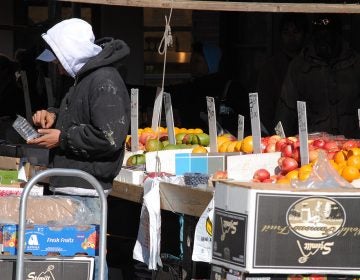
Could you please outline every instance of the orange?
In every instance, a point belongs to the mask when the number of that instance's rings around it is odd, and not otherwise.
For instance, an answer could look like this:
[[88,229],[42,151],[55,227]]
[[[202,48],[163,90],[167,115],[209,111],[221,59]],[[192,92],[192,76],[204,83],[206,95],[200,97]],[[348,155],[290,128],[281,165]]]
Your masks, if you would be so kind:
[[346,151],[342,150],[337,152],[336,151],[336,155],[335,153],[333,160],[334,158],[335,163],[340,164],[338,163],[342,162],[346,161],[347,157],[347,155]]
[[203,130],[200,128],[195,128],[194,131],[194,133],[198,134],[199,133],[203,133]]
[[299,171],[300,170],[297,169],[293,170],[289,172],[284,176],[291,181],[291,180],[295,180],[298,179]]
[[358,155],[353,155],[351,156],[347,159],[346,164],[349,166],[353,166],[357,168],[358,169],[360,169],[360,156]]
[[312,171],[312,166],[311,164],[307,164],[305,165],[304,165],[299,168],[299,172],[298,176],[301,181],[307,180],[309,177]]
[[341,174],[341,176],[349,182],[353,182],[352,181],[359,178],[360,173],[358,169],[356,167],[352,166],[345,166],[342,171]]
[[180,128],[179,131],[179,133],[187,133],[187,129],[185,128]]
[[192,153],[208,153],[208,151],[204,146],[200,146],[200,145],[192,149]]
[[220,135],[222,136],[217,136],[217,142],[218,152],[219,150],[219,149],[223,143],[228,142],[229,140],[226,136]]
[[236,143],[235,148],[235,152],[240,152],[241,150],[242,141],[241,140],[237,140]]
[[192,133],[193,134],[194,133],[194,129],[193,128],[189,128],[188,130],[187,128],[187,132],[188,134]]
[[252,136],[249,136],[245,137],[242,141],[241,147],[241,151],[245,153],[252,153],[253,151],[253,140]]
[[353,155],[360,155],[360,148],[356,147],[354,148],[352,148],[348,151],[347,156],[349,157]]
[[278,184],[285,184],[289,185],[290,184],[290,180],[289,179],[285,177],[282,177],[276,180],[277,185]]
[[235,148],[237,144],[237,141],[231,141],[231,142],[227,147],[226,153],[227,152],[235,152]]
[[143,132],[154,132],[151,127],[145,127],[143,130]]
[[330,165],[337,171],[338,171],[339,167],[339,165],[332,159],[333,160],[329,160]]
[[228,141],[225,142],[220,145],[222,146],[219,146],[218,152],[223,153],[227,152],[227,148],[233,141],[228,140]]

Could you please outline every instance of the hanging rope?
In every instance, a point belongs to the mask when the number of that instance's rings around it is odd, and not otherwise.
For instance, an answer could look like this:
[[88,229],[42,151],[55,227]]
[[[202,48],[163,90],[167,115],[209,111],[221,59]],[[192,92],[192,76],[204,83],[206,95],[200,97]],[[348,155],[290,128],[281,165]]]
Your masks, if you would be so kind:
[[[160,55],[164,55],[163,67],[162,80],[161,90],[159,94],[159,98],[160,98],[162,104],[163,101],[164,85],[166,69],[167,57],[167,51],[169,46],[172,46],[173,42],[173,38],[172,38],[170,22],[171,20],[173,8],[173,0],[171,2],[171,6],[169,16],[168,18],[165,14],[165,28],[163,36],[161,40],[158,48],[158,52]],[[156,159],[156,165],[155,169],[156,173],[159,173],[161,169],[160,170],[161,165],[159,155],[158,157],[158,152],[157,150]],[[160,109],[159,116],[157,125],[158,129],[161,125],[161,121],[162,105],[160,107]],[[159,137],[160,131],[156,131],[158,132],[157,138],[159,141]]]

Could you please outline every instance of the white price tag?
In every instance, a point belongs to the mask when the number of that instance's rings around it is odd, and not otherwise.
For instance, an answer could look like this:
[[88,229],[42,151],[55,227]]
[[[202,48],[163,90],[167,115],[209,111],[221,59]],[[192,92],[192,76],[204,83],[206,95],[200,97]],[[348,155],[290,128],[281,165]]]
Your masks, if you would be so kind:
[[152,119],[152,129],[153,131],[157,131],[158,129],[160,116],[161,116],[162,107],[163,95],[163,91],[158,86],[154,105]]
[[167,129],[168,136],[168,140],[170,144],[176,144],[175,134],[174,125],[173,112],[172,108],[171,95],[168,93],[164,92],[164,106],[165,110],[166,122],[168,130]]
[[286,137],[281,121],[279,121],[275,127],[275,130],[274,128],[276,135],[277,135],[281,137],[281,138],[285,138]]
[[139,90],[132,87],[131,92],[131,151],[134,152],[138,151],[139,149],[138,145],[139,141],[138,136],[138,121],[139,119],[138,106]]
[[216,117],[215,101],[213,97],[206,96],[207,103],[208,117],[209,130],[210,142],[210,152],[218,152],[217,149],[217,129],[216,122],[217,124]]
[[308,139],[308,137],[307,118],[306,109],[306,102],[298,101],[297,100],[298,121],[299,136],[300,144],[300,151],[301,165],[304,165],[309,163]]
[[244,134],[244,116],[239,114],[238,117],[238,126],[237,139],[239,140],[243,140]]
[[251,128],[253,141],[254,153],[261,153],[261,132],[260,119],[259,110],[258,97],[258,93],[249,93],[250,116],[251,120]]

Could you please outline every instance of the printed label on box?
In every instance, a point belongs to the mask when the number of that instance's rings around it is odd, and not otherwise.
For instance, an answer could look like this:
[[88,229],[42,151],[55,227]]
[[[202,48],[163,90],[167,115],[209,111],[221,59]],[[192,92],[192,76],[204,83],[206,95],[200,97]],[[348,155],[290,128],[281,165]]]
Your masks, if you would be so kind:
[[358,259],[360,252],[360,247],[354,245],[360,242],[360,217],[358,213],[358,197],[352,196],[317,196],[269,194],[257,193],[257,206],[255,236],[253,268],[300,268],[304,269],[313,268],[332,270],[360,270]]
[[[77,254],[86,254],[89,256],[93,256],[97,255],[98,247],[98,227],[94,225],[90,225],[83,228],[79,228],[74,226],[67,226],[56,228],[43,225],[35,225],[34,227],[25,229],[25,242],[26,242],[24,251],[35,256],[44,256],[52,253],[56,253],[62,256],[74,256]],[[3,233],[3,252],[7,254],[14,255],[16,254],[17,240],[17,225],[4,225],[2,229]]]
[[213,260],[218,260],[222,262],[239,266],[245,267],[246,263],[246,243],[247,221],[247,215],[231,212],[226,211],[216,208],[215,207],[214,221],[213,252]]

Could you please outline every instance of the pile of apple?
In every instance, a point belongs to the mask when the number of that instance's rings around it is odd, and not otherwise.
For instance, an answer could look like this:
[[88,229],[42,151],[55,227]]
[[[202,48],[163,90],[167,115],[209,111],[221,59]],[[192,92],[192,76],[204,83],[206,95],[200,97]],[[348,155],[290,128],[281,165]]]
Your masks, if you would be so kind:
[[[344,175],[344,169],[337,170],[344,178],[350,182],[354,179],[356,179],[356,174],[350,179],[347,174],[346,159],[346,155],[358,153],[360,157],[360,141],[352,139],[339,139],[328,137],[321,137],[310,139],[308,140],[309,160],[309,164],[301,166],[300,157],[300,140],[296,137],[292,137],[282,138],[277,135],[262,138],[262,153],[281,152],[281,156],[278,161],[278,171],[276,175],[271,176],[269,171],[261,168],[256,171],[253,176],[253,182],[263,182],[290,183],[290,179],[295,179],[306,180],[309,176],[311,172],[313,164],[316,162],[320,151],[323,151],[327,156],[333,166],[338,164],[334,161],[334,157],[338,158],[337,154],[344,154],[344,160],[343,167],[346,170]],[[359,178],[360,176],[360,165],[359,167]]]

